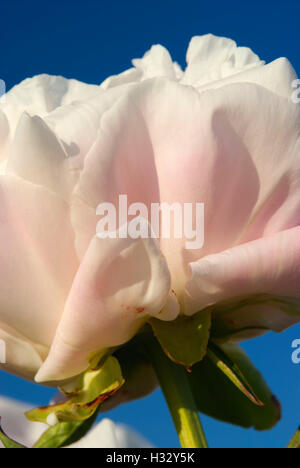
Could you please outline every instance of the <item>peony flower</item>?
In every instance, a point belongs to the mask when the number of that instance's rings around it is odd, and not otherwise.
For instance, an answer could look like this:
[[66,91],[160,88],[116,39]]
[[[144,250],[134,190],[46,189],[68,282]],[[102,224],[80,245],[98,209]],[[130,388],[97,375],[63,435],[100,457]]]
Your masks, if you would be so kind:
[[[99,423],[84,437],[79,441],[67,448],[149,448],[152,446],[144,438],[125,426],[115,423],[108,419],[104,419]],[[32,424],[24,417],[24,412],[30,408],[28,404],[0,396],[0,411],[5,420],[4,426],[6,431],[14,439],[18,440],[27,447],[31,447],[42,434],[45,429],[45,425],[36,423]],[[3,448],[1,442],[0,443],[0,448]]]
[[[181,315],[191,316],[210,307],[213,314],[212,334],[226,341],[256,336],[268,330],[281,331],[300,320],[300,142],[299,137],[300,109],[291,100],[291,83],[297,77],[287,59],[279,59],[266,66],[249,48],[238,48],[232,40],[209,35],[193,38],[187,53],[187,68],[183,72],[162,46],[155,46],[141,59],[133,61],[133,68],[117,76],[110,77],[98,87],[54,77],[40,76],[25,81],[10,91],[0,109],[0,148],[2,160],[0,186],[0,259],[0,336],[7,344],[7,363],[3,368],[39,382],[56,382],[73,377],[86,369],[92,353],[125,344],[151,316],[168,322]],[[150,209],[152,203],[203,203],[205,207],[205,242],[201,249],[188,250],[184,238],[103,238],[95,233],[99,218],[96,212],[100,202],[117,205],[118,197],[127,194],[129,204],[142,203]]]

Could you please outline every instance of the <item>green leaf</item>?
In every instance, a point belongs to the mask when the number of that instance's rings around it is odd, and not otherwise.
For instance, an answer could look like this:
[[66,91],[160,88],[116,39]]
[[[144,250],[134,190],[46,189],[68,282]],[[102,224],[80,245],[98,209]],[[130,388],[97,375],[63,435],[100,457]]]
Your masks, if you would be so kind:
[[181,316],[173,321],[166,322],[156,319],[151,319],[150,322],[154,333],[168,357],[175,362],[189,368],[203,359],[206,353],[209,338],[211,323],[211,312],[201,312],[191,317]]
[[192,372],[189,376],[190,382],[199,411],[212,417],[219,420],[247,428],[255,427],[258,430],[266,430],[271,428],[280,420],[281,414],[280,402],[275,398],[259,372],[253,365],[247,356],[239,346],[229,345],[223,345],[222,350],[239,369],[246,379],[255,394],[265,406],[258,406],[253,404],[228,378],[211,360],[207,355],[203,361],[192,368]]
[[0,440],[3,444],[5,448],[16,449],[22,449],[27,448],[22,445],[16,442],[6,435],[0,425]]
[[88,370],[78,378],[73,380],[63,390],[68,398],[68,400],[62,403],[56,405],[39,408],[30,411],[25,414],[30,421],[48,423],[50,417],[58,422],[77,421],[83,421],[90,418],[95,412],[100,404],[117,391],[124,383],[124,381],[119,363],[115,357],[109,356],[102,364],[100,368],[95,370]]
[[255,404],[259,406],[264,406],[264,405],[254,392],[249,383],[239,368],[221,348],[210,342],[207,352],[207,357],[218,367],[237,388],[251,401]]
[[295,434],[293,438],[287,448],[294,449],[300,449],[300,427],[297,432]]
[[93,425],[97,417],[98,411],[96,411],[93,416],[89,419],[85,421],[81,422],[61,422],[49,428],[40,438],[36,443],[33,448],[59,448],[66,447],[76,442],[86,435]]

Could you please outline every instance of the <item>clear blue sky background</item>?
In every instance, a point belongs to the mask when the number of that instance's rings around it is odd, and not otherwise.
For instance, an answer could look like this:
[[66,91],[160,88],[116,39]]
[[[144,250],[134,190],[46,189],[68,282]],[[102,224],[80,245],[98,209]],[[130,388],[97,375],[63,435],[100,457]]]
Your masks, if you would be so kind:
[[[112,0],[108,2],[93,0],[54,0],[50,2],[26,0],[5,0],[1,5],[0,42],[1,48],[0,77],[6,81],[8,88],[29,76],[41,73],[58,74],[92,83],[100,83],[106,76],[117,73],[129,67],[131,58],[139,57],[154,43],[161,43],[170,50],[174,58],[183,65],[186,50],[190,37],[210,32],[233,38],[241,45],[249,46],[265,60],[269,61],[287,55],[300,75],[300,53],[299,30],[300,4],[297,0],[223,1],[179,0]],[[300,376],[300,367],[291,363],[291,341],[300,337],[300,325],[278,336],[273,334],[245,344],[245,348],[267,379],[275,394],[281,399],[283,406],[283,420],[274,430],[264,433],[243,430],[203,418],[210,445],[216,447],[284,447],[300,422],[299,390]],[[159,391],[147,399],[121,407],[108,415],[116,421],[130,424],[151,440],[158,447],[177,447],[178,443],[163,399]],[[1,373],[0,378],[0,393],[39,405],[47,403],[52,391]]]

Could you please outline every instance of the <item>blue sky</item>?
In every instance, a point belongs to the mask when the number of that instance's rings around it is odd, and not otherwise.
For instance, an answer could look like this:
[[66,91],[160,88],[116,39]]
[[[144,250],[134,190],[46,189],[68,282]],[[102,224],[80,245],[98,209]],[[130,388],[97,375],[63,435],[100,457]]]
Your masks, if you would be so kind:
[[[6,81],[8,89],[27,77],[42,73],[57,74],[93,83],[99,83],[109,75],[117,73],[129,67],[131,58],[140,57],[153,43],[161,43],[169,49],[175,59],[183,65],[186,48],[191,37],[209,32],[233,38],[241,45],[249,46],[263,59],[270,61],[281,56],[287,56],[300,75],[299,17],[300,5],[298,1],[235,1],[165,0],[113,0],[109,3],[95,0],[55,0],[51,2],[11,0],[1,4],[0,42],[1,46],[0,78]],[[274,392],[281,400],[283,407],[283,420],[274,430],[264,433],[239,429],[203,417],[203,421],[211,447],[284,447],[300,422],[299,391],[300,367],[291,363],[291,342],[300,336],[300,325],[280,335],[271,334],[243,345],[263,373]],[[159,447],[175,447],[179,445],[162,397],[159,391],[147,399],[120,408],[107,415],[117,421],[132,425]],[[0,393],[39,405],[47,403],[52,391],[1,373],[0,378]]]

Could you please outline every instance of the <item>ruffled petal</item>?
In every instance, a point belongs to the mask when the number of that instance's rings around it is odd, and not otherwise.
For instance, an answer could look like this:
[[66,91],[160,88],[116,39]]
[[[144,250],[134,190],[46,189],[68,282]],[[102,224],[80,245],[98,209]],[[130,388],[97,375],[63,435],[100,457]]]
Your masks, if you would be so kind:
[[224,78],[213,80],[207,83],[195,82],[194,85],[200,93],[208,89],[217,89],[225,86],[231,83],[251,83],[259,85],[290,101],[292,96],[291,89],[292,83],[297,77],[296,73],[289,61],[285,58],[279,58],[271,63],[263,66],[251,67]]
[[133,68],[131,68],[117,75],[114,75],[107,78],[100,86],[100,88],[105,90],[111,88],[122,85],[131,83],[135,83],[141,81],[143,74],[141,69]]
[[132,64],[133,62],[134,67],[120,74],[108,78],[101,84],[101,88],[106,89],[130,83],[137,83],[155,77],[167,77],[172,80],[177,80],[182,78],[183,73],[180,66],[176,62],[172,62],[172,59],[167,49],[160,45],[154,45],[150,50],[146,52],[142,59],[133,59]]
[[[161,78],[147,81],[132,88],[103,116],[98,139],[88,155],[73,199],[72,220],[76,234],[76,245],[81,258],[94,234],[97,221],[96,210],[99,203],[110,202],[119,207],[119,195],[126,194],[128,198],[128,206],[137,202],[145,204],[149,213],[153,203],[205,203],[205,247],[193,250],[187,249],[183,239],[175,239],[172,233],[169,239],[160,239],[160,247],[166,257],[173,278],[173,287],[179,295],[183,291],[189,263],[212,253],[220,252],[234,245],[295,226],[298,220],[300,180],[299,133],[300,112],[298,106],[292,104],[257,85],[245,83],[229,85],[223,88],[199,94],[192,88],[183,86],[169,80]],[[286,208],[276,222],[274,216],[284,204]]]
[[[279,332],[300,320],[300,226],[276,234],[234,247],[218,254],[208,256],[190,265],[191,271],[191,279],[187,282],[186,290],[185,313],[189,315],[213,305],[220,305],[215,309],[216,317],[226,321],[232,332],[245,329],[271,329]],[[221,306],[228,301],[232,304],[226,308]],[[241,306],[237,307],[240,302]]]
[[254,67],[260,67],[264,64],[257,55],[247,48],[238,48],[236,43],[230,39],[215,36],[211,34],[194,37],[191,41],[187,53],[187,67],[181,83],[198,87],[206,84],[208,88],[212,82],[223,79],[241,71],[247,69]]
[[51,112],[55,109],[63,105],[67,105],[75,101],[80,101],[85,100],[97,94],[99,87],[94,85],[90,85],[73,80],[69,80],[65,78],[57,76],[50,76],[44,74],[29,78],[13,88],[5,95],[5,103],[1,106],[8,119],[12,138],[21,115],[25,111],[32,115],[38,115],[43,116]]
[[167,49],[160,45],[154,45],[144,56],[142,59],[134,59],[133,64],[136,68],[142,72],[143,79],[147,79],[157,77],[167,77],[174,80],[176,79],[176,76],[172,59]]
[[30,116],[27,112],[22,114],[11,147],[8,163],[8,171],[27,180],[50,189],[64,198],[69,199],[83,167],[85,158],[96,139],[99,131],[101,117],[107,109],[114,104],[118,92],[113,90],[105,93],[100,91],[91,101],[75,103],[60,107],[43,118],[39,116]]
[[[149,239],[112,238],[104,239],[95,237],[92,241],[81,265],[73,285],[48,358],[36,376],[36,381],[41,382],[66,379],[78,374],[88,368],[88,359],[91,353],[123,344],[133,337],[149,316],[163,315],[162,311],[168,300],[171,284],[170,275],[165,261],[160,252],[155,240]],[[176,315],[180,311],[177,304]]]

